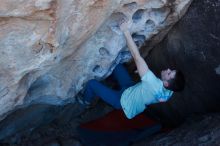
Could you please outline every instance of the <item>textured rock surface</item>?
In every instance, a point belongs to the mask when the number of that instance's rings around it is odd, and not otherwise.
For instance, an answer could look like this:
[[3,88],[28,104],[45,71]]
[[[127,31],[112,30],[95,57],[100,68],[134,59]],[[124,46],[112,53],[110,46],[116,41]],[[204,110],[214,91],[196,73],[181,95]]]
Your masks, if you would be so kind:
[[151,69],[155,70],[159,74],[159,70],[167,67],[180,68],[186,76],[186,86],[185,91],[179,94],[177,92],[169,102],[157,105],[153,105],[151,109],[155,112],[155,114],[162,118],[166,124],[177,125],[184,120],[185,117],[195,113],[203,113],[220,111],[220,77],[219,73],[220,53],[220,14],[220,1],[212,0],[198,0],[193,2],[185,16],[177,23],[162,42],[154,48],[148,58]]
[[124,58],[129,57],[126,53],[118,53],[125,50],[125,41],[117,23],[124,18],[130,19],[133,23],[130,29],[136,42],[141,45],[144,39],[149,39],[153,36],[159,34],[158,41],[163,37],[162,32],[166,33],[169,28],[184,14],[192,0],[122,0],[52,0],[2,0],[0,8],[0,104],[0,120],[10,112],[20,106],[28,105],[32,102],[37,101],[53,104],[59,104],[63,101],[72,97],[81,89],[86,81],[91,78],[101,78],[108,75],[117,62]]
[[[220,26],[219,18],[220,2],[219,0],[195,0],[192,4],[187,14],[170,32],[163,42],[153,49],[149,56],[148,60],[151,65],[151,68],[157,72],[161,69],[169,66],[176,67],[181,66],[187,80],[187,85],[185,91],[179,94],[175,94],[173,98],[168,103],[164,103],[157,105],[153,105],[148,109],[154,114],[161,118],[162,122],[172,125],[176,125],[183,121],[185,117],[192,113],[196,114],[219,110],[219,95],[220,87],[219,83],[220,67],[219,62],[220,54],[219,50],[220,46],[219,34]],[[78,113],[75,106],[65,107],[62,112],[58,109],[43,105],[38,106],[34,106],[29,110],[22,110],[27,117],[21,118],[21,114],[15,114],[16,119],[12,117],[6,118],[5,124],[0,124],[1,130],[0,136],[15,133],[17,134],[9,139],[9,143],[21,143],[24,145],[43,145],[47,143],[56,143],[57,138],[60,144],[64,141],[71,141],[70,143],[78,144],[77,139],[75,139],[75,133],[74,129],[78,123],[76,116]],[[155,137],[146,138],[146,140],[136,144],[137,146],[152,145],[209,145],[207,146],[219,145],[219,118],[220,120],[219,113],[205,116],[192,116],[179,128],[168,134],[159,135]],[[54,115],[49,113],[60,115],[59,122],[52,123],[48,126],[42,127],[32,132],[33,129],[28,129],[27,134],[23,137],[19,138],[19,131],[31,127],[35,127],[44,121],[44,123],[54,118]],[[44,96],[43,103],[47,99],[48,103],[64,104],[57,98]],[[103,106],[94,113],[94,117],[106,108]],[[20,124],[15,124],[18,123],[29,123],[22,128]],[[42,119],[33,123],[33,120],[37,120],[39,115]],[[102,48],[101,54],[105,54],[106,50]],[[56,123],[65,123],[63,127]],[[36,83],[32,88],[38,87]],[[34,112],[38,112],[40,114],[31,114]],[[10,126],[6,127],[10,122],[12,123]],[[157,36],[153,37],[153,41]],[[89,113],[89,117],[93,114]],[[46,81],[41,83],[47,83]]]
[[[53,143],[59,144],[62,146],[82,146],[77,129],[80,123],[83,123],[102,116],[112,110],[112,107],[108,106],[104,102],[100,102],[96,107],[89,110],[79,112],[79,108],[74,104],[70,104],[60,107],[56,106],[42,105],[35,105],[28,108],[24,110],[17,110],[15,114],[10,117],[6,118],[7,120],[6,125],[0,125],[0,127],[7,126],[4,130],[4,135],[0,134],[0,139],[2,139],[2,135],[4,136],[4,139],[0,141],[0,146],[44,146]],[[15,132],[7,137],[10,132],[10,129],[14,129]],[[51,123],[51,119],[53,119],[53,114],[56,114],[56,118]],[[8,124],[11,120],[15,120],[12,124]],[[25,118],[22,117],[23,113],[27,117]],[[18,123],[16,120],[20,118]],[[32,117],[32,120],[27,119]],[[44,122],[42,125],[42,118]],[[37,125],[41,125],[38,128]],[[18,127],[15,123],[17,123]]]
[[219,113],[217,114],[212,114],[204,116],[198,116],[190,117],[183,125],[176,129],[168,133],[162,134],[149,138],[148,137],[146,141],[143,141],[139,143],[134,144],[133,146],[155,146],[166,145],[187,146],[199,145],[206,146],[219,146],[220,142],[220,134],[219,136],[220,130],[220,126],[219,121],[220,123],[220,117]]

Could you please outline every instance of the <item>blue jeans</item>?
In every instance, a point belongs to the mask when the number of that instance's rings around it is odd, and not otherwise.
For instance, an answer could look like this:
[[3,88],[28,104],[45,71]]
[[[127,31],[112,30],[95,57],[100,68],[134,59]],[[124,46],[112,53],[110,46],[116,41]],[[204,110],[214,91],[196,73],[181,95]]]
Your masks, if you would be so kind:
[[108,87],[94,79],[88,81],[88,82],[85,89],[84,96],[84,100],[91,103],[94,99],[95,97],[99,97],[107,103],[111,105],[115,108],[117,109],[121,109],[122,108],[121,106],[120,99],[122,94],[125,89],[133,85],[134,85],[134,81],[133,81],[125,68],[122,64],[120,64],[116,66],[112,73],[113,76],[117,81],[120,87],[120,90],[114,90]]

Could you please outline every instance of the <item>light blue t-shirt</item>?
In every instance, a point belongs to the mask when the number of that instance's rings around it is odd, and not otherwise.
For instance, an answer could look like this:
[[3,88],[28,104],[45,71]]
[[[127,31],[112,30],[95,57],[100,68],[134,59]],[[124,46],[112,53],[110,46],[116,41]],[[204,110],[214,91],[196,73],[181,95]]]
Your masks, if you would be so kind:
[[147,105],[160,102],[164,102],[168,100],[171,96],[173,93],[174,92],[167,89],[163,86],[163,82],[152,73],[152,71],[148,70],[144,76],[142,76],[141,81],[133,86],[130,87],[123,92],[121,98],[120,103],[121,101],[122,108],[127,118],[130,119],[134,117],[138,114],[142,112],[143,112]]

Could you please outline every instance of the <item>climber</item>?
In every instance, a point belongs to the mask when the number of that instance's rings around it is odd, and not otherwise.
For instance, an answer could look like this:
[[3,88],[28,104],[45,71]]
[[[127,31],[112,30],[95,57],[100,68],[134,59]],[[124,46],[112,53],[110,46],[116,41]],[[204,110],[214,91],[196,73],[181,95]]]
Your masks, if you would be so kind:
[[84,95],[77,97],[78,102],[86,107],[90,106],[95,97],[99,97],[103,100],[117,109],[122,109],[129,120],[134,117],[138,114],[144,111],[147,106],[154,103],[163,102],[167,101],[173,93],[173,91],[175,92],[183,90],[185,82],[183,74],[178,70],[174,70],[168,69],[161,71],[161,79],[157,78],[148,67],[147,63],[145,61],[141,56],[135,43],[134,42],[128,29],[129,21],[125,21],[119,26],[124,35],[126,39],[129,51],[130,51],[136,65],[138,73],[141,79],[139,83],[135,84],[122,64],[117,65],[113,71],[113,76],[119,84],[121,89],[117,91],[109,88],[101,83],[94,79],[90,80],[87,84],[85,88]]

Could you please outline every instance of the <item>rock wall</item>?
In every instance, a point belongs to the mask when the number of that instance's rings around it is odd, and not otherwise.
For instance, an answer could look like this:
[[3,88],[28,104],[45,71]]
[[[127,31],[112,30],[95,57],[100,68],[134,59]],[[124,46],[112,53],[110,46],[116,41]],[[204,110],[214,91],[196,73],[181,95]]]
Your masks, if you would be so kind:
[[132,145],[133,146],[143,146],[150,145],[148,146],[163,145],[180,145],[182,146],[195,145],[214,146],[218,146],[220,142],[219,138],[220,128],[219,121],[220,123],[220,117],[219,113],[215,113],[217,114],[200,115],[189,117],[188,118],[185,123],[176,129],[168,133],[165,133],[159,134],[153,137],[149,137],[145,140]]
[[179,125],[188,116],[192,114],[201,114],[203,113],[220,111],[220,76],[219,72],[220,54],[220,14],[220,0],[194,0],[185,16],[177,23],[162,42],[153,49],[147,59],[151,68],[158,74],[160,70],[168,67],[175,68],[182,70],[186,78],[186,86],[184,91],[180,93],[175,93],[173,97],[166,103],[155,105],[153,105],[151,109],[154,114],[159,116],[163,122],[169,125]]
[[31,103],[42,102],[49,104],[63,104],[69,100],[73,100],[78,91],[82,89],[84,84],[87,80],[95,77],[99,79],[108,76],[116,64],[121,61],[125,61],[130,58],[129,54],[126,50],[126,44],[123,35],[119,30],[118,23],[123,19],[127,19],[133,22],[129,28],[138,46],[141,46],[145,40],[149,40],[154,36],[158,36],[152,45],[161,40],[166,32],[170,29],[173,24],[179,20],[186,11],[192,0],[99,0],[2,0],[0,7],[0,103],[0,119],[2,119],[11,111],[15,110],[19,107],[30,105]]

